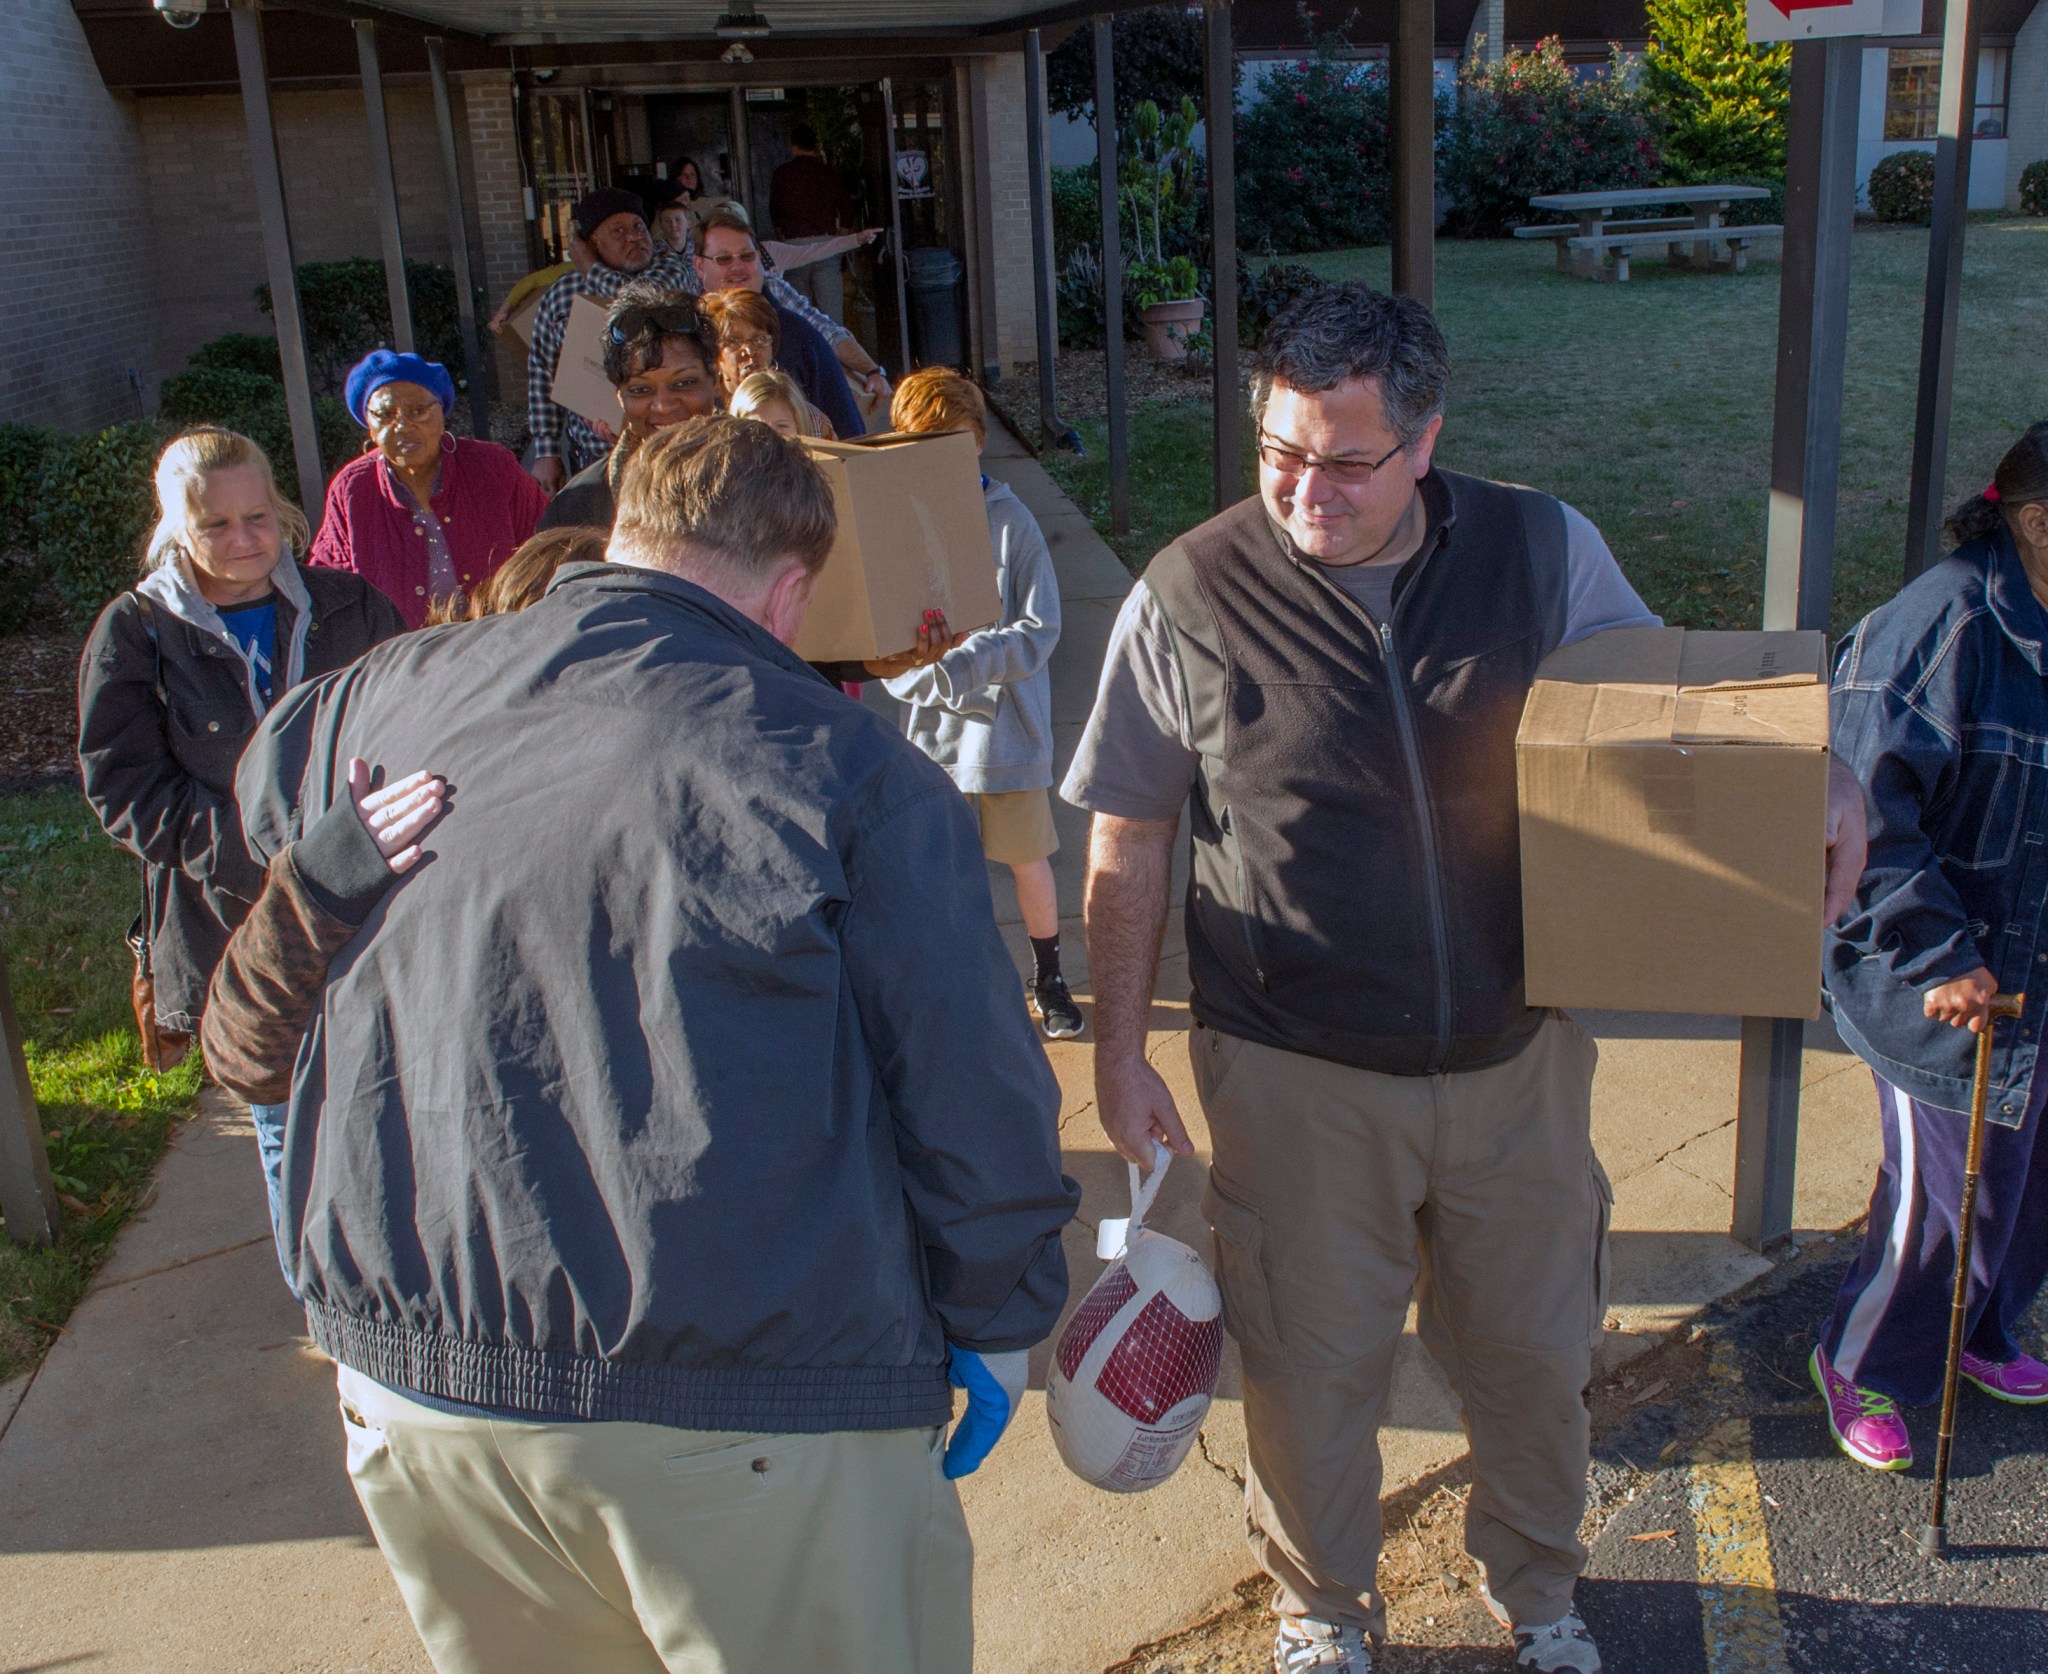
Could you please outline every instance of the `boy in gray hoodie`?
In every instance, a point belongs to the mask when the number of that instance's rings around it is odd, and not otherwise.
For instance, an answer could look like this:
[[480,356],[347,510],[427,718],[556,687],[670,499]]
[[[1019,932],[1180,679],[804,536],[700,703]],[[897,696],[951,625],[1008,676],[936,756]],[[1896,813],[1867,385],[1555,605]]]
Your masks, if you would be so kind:
[[[1053,760],[1049,660],[1060,633],[1060,601],[1051,555],[1034,517],[1009,488],[982,476],[1003,612],[997,625],[962,637],[938,661],[886,679],[886,690],[910,708],[906,733],[974,803],[986,857],[1011,868],[1035,967],[1026,989],[1033,1014],[1047,1038],[1078,1037],[1085,1025],[1060,970],[1058,901],[1050,857],[1058,848],[1050,802]],[[986,410],[978,387],[950,369],[926,368],[904,378],[891,407],[892,429],[907,433],[970,432],[979,448],[986,445]]]

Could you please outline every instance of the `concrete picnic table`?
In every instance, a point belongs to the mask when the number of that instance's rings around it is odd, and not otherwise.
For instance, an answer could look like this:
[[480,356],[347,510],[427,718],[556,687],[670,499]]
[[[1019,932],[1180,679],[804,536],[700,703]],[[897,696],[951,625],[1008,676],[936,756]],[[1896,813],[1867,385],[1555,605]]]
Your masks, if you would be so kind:
[[[1690,213],[1693,224],[1705,233],[1719,228],[1731,202],[1769,198],[1770,192],[1762,187],[1727,184],[1690,185],[1539,194],[1528,199],[1532,208],[1574,216],[1579,237],[1599,236],[1615,209],[1679,206]],[[1596,253],[1587,258],[1567,252],[1560,227],[1558,248],[1560,270],[1591,278],[1598,274],[1602,258]],[[1703,267],[1709,265],[1709,243],[1704,239],[1692,245],[1692,262]],[[1517,236],[1543,236],[1539,228],[1520,228]],[[1670,260],[1676,265],[1684,265],[1678,247],[1672,247]]]

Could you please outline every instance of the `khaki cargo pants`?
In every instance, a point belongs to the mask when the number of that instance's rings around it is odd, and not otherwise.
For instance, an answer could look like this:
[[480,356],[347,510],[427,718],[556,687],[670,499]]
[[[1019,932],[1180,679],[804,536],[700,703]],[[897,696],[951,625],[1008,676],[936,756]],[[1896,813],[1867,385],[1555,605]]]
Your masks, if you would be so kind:
[[416,1403],[344,1367],[338,1375],[351,1481],[438,1674],[951,1674],[969,1674],[972,1662],[970,1540],[956,1487],[941,1475],[942,1429],[769,1435],[697,1432],[639,1423],[518,1423],[452,1415]]
[[1215,1150],[1207,1199],[1228,1328],[1241,1349],[1249,1456],[1246,1517],[1254,1556],[1279,1585],[1276,1610],[1385,1633],[1385,1604],[1375,1576],[1382,1541],[1378,1438],[1411,1292],[1417,1296],[1421,1338],[1457,1392],[1475,1467],[1465,1538],[1495,1597],[1518,1625],[1543,1625],[1564,1615],[1587,1553],[1578,1539],[1588,1465],[1589,1422],[1583,1396],[1604,1316],[1610,1187],[1590,1145],[1590,1090],[1597,1048],[1573,1021],[1553,1015],[1514,1060],[1484,1069],[1434,1077],[1382,1076],[1195,1027],[1190,1036],[1195,1078]]

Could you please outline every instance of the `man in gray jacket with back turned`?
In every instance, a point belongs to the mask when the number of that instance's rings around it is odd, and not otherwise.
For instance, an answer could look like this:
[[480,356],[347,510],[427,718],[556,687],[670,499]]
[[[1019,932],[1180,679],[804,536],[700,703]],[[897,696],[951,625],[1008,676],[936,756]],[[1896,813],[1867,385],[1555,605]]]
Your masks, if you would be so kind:
[[[800,450],[761,425],[715,415],[659,434],[624,481],[608,564],[569,566],[529,611],[415,634],[277,707],[245,759],[238,788],[255,852],[269,856],[342,796],[351,756],[399,773],[428,762],[451,786],[427,859],[392,888],[334,963],[299,1059],[286,1142],[283,1246],[318,1344],[337,1360],[351,1478],[441,1674],[695,1671],[968,1674],[969,1543],[953,1481],[987,1454],[1022,1389],[1023,1351],[1051,1331],[1067,1292],[1059,1235],[1079,1196],[1058,1165],[1055,1082],[1015,1000],[970,814],[942,772],[788,651],[834,530],[829,490]],[[968,1414],[945,1444],[950,1379],[968,1390]]]

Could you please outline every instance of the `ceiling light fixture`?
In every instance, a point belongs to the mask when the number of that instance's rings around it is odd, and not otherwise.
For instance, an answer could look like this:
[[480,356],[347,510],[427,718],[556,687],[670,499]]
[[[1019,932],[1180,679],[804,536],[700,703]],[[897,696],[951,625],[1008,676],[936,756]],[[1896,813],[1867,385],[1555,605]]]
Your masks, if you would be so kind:
[[729,10],[719,17],[714,26],[714,34],[723,39],[763,38],[770,34],[770,24],[752,5],[735,0]]

